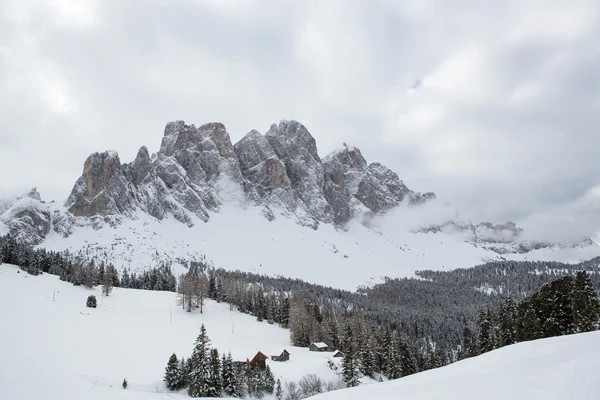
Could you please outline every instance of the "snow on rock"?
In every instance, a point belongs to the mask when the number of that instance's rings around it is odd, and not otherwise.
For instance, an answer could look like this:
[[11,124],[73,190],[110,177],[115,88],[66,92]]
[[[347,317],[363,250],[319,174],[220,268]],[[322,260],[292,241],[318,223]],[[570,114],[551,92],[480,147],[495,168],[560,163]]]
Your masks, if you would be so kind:
[[423,400],[480,400],[533,399],[556,400],[595,400],[600,398],[600,382],[597,378],[597,373],[600,369],[600,331],[589,333],[545,339],[522,343],[506,347],[443,367],[403,378],[395,381],[342,390],[312,397],[316,400],[351,400],[356,399],[385,400],[400,399]]
[[[314,373],[326,380],[338,381],[339,377],[327,365],[330,353],[317,353],[290,346],[289,331],[264,322],[258,323],[255,317],[229,310],[229,304],[207,301],[202,315],[198,312],[187,313],[176,305],[176,293],[115,288],[109,297],[102,297],[100,288],[90,289],[74,286],[48,274],[30,276],[13,266],[2,264],[0,268],[0,318],[3,322],[0,337],[0,391],[2,399],[18,400],[41,399],[49,400],[164,399],[189,399],[186,392],[176,393],[166,390],[163,381],[164,370],[171,353],[188,358],[203,323],[214,346],[223,352],[231,351],[234,359],[243,361],[261,351],[268,355],[279,354],[286,348],[290,353],[290,361],[282,363],[267,361],[277,379],[298,381],[303,375]],[[98,309],[85,308],[86,297],[93,294],[98,298]],[[121,384],[124,378],[129,382],[127,390],[122,389]]]

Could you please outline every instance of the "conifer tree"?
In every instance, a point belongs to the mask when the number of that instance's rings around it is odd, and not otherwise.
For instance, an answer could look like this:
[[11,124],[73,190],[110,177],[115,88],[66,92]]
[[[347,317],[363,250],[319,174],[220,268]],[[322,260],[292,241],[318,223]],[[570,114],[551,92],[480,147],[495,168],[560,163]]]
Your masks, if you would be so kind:
[[229,353],[226,358],[224,353],[223,355],[222,370],[222,382],[223,390],[227,395],[235,397],[237,395],[235,379],[235,373],[231,353]]
[[398,344],[398,350],[400,358],[401,370],[403,376],[411,375],[417,372],[417,367],[415,358],[411,349],[406,341],[399,339]]
[[277,379],[276,384],[275,392],[275,396],[277,400],[282,400],[283,396],[283,391],[280,379]]
[[360,364],[359,368],[361,375],[366,376],[373,377],[373,349],[372,342],[368,336],[364,335],[363,337],[365,337],[358,351],[359,360]]
[[517,331],[516,326],[516,319],[517,313],[516,306],[513,300],[510,297],[507,301],[502,303],[500,307],[499,319],[500,325],[500,334],[501,338],[499,346],[505,346],[510,345],[516,342]]
[[573,292],[573,311],[575,327],[578,332],[586,332],[598,329],[600,320],[600,305],[597,294],[593,287],[590,276],[584,271],[579,271],[575,276]]
[[213,348],[210,353],[210,372],[208,384],[208,391],[206,395],[208,397],[220,397],[222,389],[221,370],[220,356],[217,349]]
[[176,354],[173,353],[169,359],[168,363],[165,370],[164,380],[166,387],[170,390],[175,390],[179,388],[179,381],[180,377],[179,364]]
[[208,395],[209,391],[210,365],[210,355],[209,351],[210,345],[210,340],[207,335],[205,326],[202,324],[200,333],[197,339],[193,353],[190,359],[189,384],[188,394],[192,397],[204,397]]
[[401,361],[398,352],[398,347],[395,339],[391,339],[386,353],[385,372],[386,377],[391,380],[397,379],[402,376]]
[[349,324],[346,328],[344,342],[344,357],[342,361],[342,371],[343,381],[346,383],[347,387],[354,387],[360,385],[357,356],[353,339],[352,327]]
[[274,390],[275,384],[275,379],[273,374],[268,364],[264,372],[263,388],[266,393],[272,394]]
[[492,331],[492,322],[489,318],[489,312],[482,310],[479,313],[479,315],[477,323],[478,327],[477,346],[479,355],[490,350],[493,348],[493,344],[491,335]]
[[178,372],[177,388],[180,389],[188,387],[189,383],[188,379],[189,373],[189,358],[187,361],[183,356],[180,361]]

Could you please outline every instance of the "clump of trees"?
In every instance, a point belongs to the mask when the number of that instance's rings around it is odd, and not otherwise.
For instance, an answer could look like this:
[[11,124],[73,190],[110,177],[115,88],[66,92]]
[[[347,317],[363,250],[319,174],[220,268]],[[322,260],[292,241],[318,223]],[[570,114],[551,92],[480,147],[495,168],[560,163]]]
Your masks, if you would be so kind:
[[504,301],[495,309],[490,308],[480,311],[477,323],[477,331],[475,336],[469,331],[465,332],[464,351],[463,357],[481,354],[491,350],[518,342],[596,330],[600,328],[600,303],[589,274],[584,271],[579,271],[574,276],[568,275],[553,281],[545,285],[538,291],[520,302],[516,302],[511,299]]
[[179,361],[175,353],[171,355],[165,368],[164,381],[169,390],[179,390],[186,389],[191,397],[220,397],[224,396],[242,398],[247,395],[261,398],[266,394],[272,394],[275,389],[275,379],[268,365],[264,370],[257,366],[253,366],[248,362],[241,363],[233,361],[231,353],[220,356],[217,348],[211,348],[211,343],[203,324],[191,355],[187,360],[183,358]]

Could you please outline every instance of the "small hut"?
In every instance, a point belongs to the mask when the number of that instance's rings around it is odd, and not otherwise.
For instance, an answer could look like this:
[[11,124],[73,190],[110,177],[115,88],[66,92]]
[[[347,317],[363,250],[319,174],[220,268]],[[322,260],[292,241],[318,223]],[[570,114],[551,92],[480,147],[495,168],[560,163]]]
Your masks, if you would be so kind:
[[309,351],[324,352],[329,351],[329,349],[328,345],[322,342],[313,342],[309,347]]
[[259,351],[250,362],[250,365],[254,367],[266,368],[266,361],[269,357]]
[[332,357],[339,358],[343,358],[344,356],[344,355],[340,350],[336,350],[333,354]]
[[290,353],[286,350],[284,349],[282,353],[279,355],[272,355],[271,358],[272,361],[284,362],[289,360]]

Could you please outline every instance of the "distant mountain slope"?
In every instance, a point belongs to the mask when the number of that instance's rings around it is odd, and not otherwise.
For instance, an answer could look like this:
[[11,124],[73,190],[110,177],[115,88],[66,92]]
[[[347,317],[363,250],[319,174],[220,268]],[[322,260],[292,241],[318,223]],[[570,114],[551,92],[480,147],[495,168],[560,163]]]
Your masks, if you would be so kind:
[[324,394],[311,398],[317,400],[352,400],[356,399],[385,400],[401,399],[420,400],[480,400],[533,399],[556,400],[595,400],[600,398],[600,382],[597,378],[597,372],[600,368],[600,332],[596,332],[531,341],[502,348],[480,356],[465,360],[440,368],[423,372],[394,381],[373,385],[366,385]]

